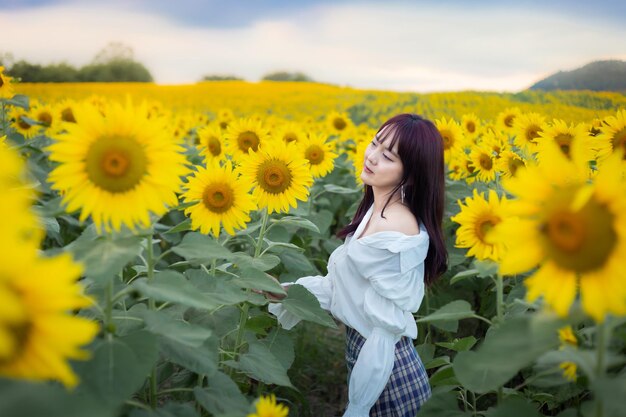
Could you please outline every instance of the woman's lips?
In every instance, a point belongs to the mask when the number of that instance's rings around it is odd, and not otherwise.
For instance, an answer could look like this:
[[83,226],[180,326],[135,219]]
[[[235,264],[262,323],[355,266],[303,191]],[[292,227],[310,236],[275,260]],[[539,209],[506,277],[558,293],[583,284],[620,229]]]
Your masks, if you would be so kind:
[[372,172],[365,164],[364,167],[364,171],[370,174],[373,174],[373,170]]

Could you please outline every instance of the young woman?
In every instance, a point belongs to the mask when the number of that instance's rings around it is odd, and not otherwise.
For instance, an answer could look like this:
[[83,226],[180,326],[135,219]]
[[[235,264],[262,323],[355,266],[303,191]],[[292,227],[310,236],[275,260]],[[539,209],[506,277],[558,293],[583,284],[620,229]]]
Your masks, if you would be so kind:
[[[447,255],[443,239],[442,224],[444,197],[444,163],[442,138],[433,123],[417,115],[401,113],[383,124],[367,148],[361,174],[364,185],[364,196],[351,223],[337,234],[346,240],[329,257],[327,276],[300,277],[295,283],[302,285],[317,297],[321,306],[346,325],[347,331],[346,359],[349,373],[348,380],[349,401],[344,417],[414,417],[431,393],[426,372],[411,340],[417,338],[417,327],[412,313],[418,310],[424,296],[425,286],[433,283],[446,269]],[[300,320],[273,302],[268,308],[288,330]],[[267,294],[272,299],[278,299],[277,295]],[[284,283],[285,290],[292,283]]]

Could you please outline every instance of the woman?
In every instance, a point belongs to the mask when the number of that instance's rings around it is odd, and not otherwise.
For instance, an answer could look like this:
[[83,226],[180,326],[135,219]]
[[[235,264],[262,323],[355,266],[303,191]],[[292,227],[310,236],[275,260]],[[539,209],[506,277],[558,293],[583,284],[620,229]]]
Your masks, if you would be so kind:
[[[364,196],[351,223],[337,234],[346,241],[330,255],[327,276],[300,277],[295,283],[302,285],[315,295],[323,308],[329,311],[347,326],[346,356],[349,374],[349,401],[344,417],[391,416],[413,417],[430,394],[428,377],[412,343],[417,336],[417,327],[412,313],[418,310],[424,296],[425,286],[433,283],[446,269],[447,256],[442,231],[444,180],[443,142],[433,123],[417,115],[401,113],[383,124],[366,150],[361,175],[364,185]],[[283,328],[289,329],[300,321],[278,304],[270,304],[269,311],[276,315]],[[275,300],[280,298],[274,294],[267,294]],[[286,290],[291,283],[284,283]]]

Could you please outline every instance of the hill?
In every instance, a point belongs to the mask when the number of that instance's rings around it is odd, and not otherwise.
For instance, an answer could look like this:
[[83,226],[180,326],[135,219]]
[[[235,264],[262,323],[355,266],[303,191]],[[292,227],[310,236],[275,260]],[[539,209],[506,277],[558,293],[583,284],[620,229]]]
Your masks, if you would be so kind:
[[531,90],[578,90],[607,91],[626,92],[626,62],[618,60],[607,60],[605,61],[594,61],[580,68],[570,71],[560,71],[536,83],[529,88]]

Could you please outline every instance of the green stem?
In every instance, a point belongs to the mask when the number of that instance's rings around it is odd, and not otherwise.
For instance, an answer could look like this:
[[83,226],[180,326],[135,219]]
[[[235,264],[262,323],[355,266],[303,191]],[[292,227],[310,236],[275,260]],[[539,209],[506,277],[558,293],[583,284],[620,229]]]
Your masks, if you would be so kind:
[[[249,309],[249,304],[246,302],[244,302],[242,307],[236,340],[234,348],[234,359],[237,360],[239,356],[239,351],[243,341],[244,331],[248,319]],[[257,258],[260,256],[263,244],[263,240],[269,218],[269,213],[266,208],[263,211],[263,218],[261,227],[259,232],[259,236],[256,244],[254,257]],[[246,289],[246,293],[250,292],[250,289]]]
[[113,278],[110,278],[106,286],[105,293],[106,304],[105,305],[105,329],[108,335],[112,335],[114,333],[113,328],[112,317],[113,295]]
[[4,99],[0,99],[0,100],[2,103],[2,133],[5,134],[6,134],[6,118],[5,113],[6,115],[5,101]]
[[[148,282],[153,281],[154,277],[154,258],[153,249],[152,230],[150,234],[147,238],[146,259],[147,272],[147,276]],[[156,409],[157,403],[157,372],[156,365],[157,364],[153,365],[150,377],[150,404],[153,409]],[[156,305],[154,299],[150,297],[148,300],[148,306],[149,310],[155,310]]]
[[496,278],[496,293],[497,301],[496,305],[497,313],[498,323],[502,323],[503,317],[503,304],[504,306],[503,297],[503,278],[499,274]]
[[[604,376],[606,364],[605,365],[606,337],[606,326],[605,321],[597,324],[596,328],[597,344],[597,365],[595,378],[598,380]],[[604,413],[604,409],[603,404],[600,398],[596,394],[596,412],[595,417],[603,417]]]

